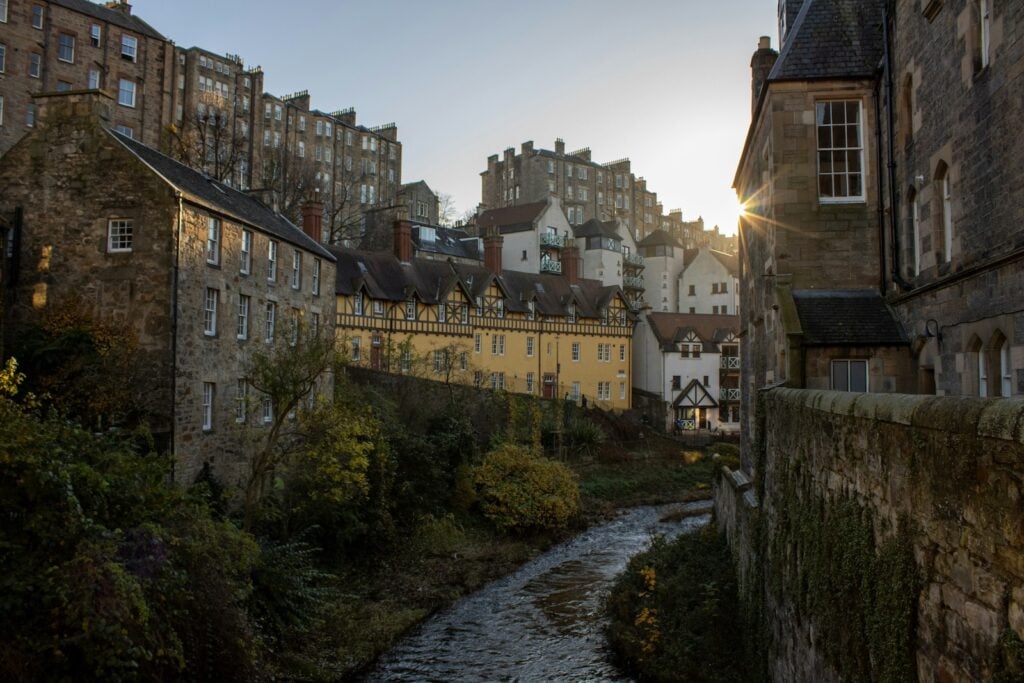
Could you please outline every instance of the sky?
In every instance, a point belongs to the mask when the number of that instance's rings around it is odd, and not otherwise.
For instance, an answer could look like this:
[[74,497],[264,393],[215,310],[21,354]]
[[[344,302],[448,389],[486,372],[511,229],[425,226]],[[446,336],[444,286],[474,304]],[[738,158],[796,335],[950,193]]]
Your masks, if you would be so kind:
[[437,192],[452,194],[459,214],[478,205],[487,157],[531,139],[538,148],[553,149],[556,137],[565,139],[567,152],[590,146],[594,160],[603,163],[629,156],[635,174],[645,177],[667,210],[681,208],[686,221],[702,215],[708,228],[716,224],[729,234],[736,232],[737,202],[730,188],[750,119],[750,59],[762,34],[777,42],[776,0],[372,0],[354,3],[349,0],[134,0],[133,12],[179,45],[241,55],[247,67],[263,66],[266,91],[279,95],[309,89],[313,107],[327,112],[354,106],[359,124],[372,126],[395,121],[403,148],[403,183],[423,179]]

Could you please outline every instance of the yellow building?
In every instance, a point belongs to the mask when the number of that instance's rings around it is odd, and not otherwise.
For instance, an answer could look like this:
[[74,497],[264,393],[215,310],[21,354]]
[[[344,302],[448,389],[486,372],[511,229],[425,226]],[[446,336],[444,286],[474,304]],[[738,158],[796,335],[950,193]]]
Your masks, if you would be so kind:
[[530,274],[427,258],[400,259],[391,253],[337,249],[337,334],[343,339],[353,364],[384,371],[409,373],[441,381],[474,383],[482,387],[549,398],[566,397],[607,409],[622,410],[631,407],[631,341],[634,319],[619,287],[565,276]]

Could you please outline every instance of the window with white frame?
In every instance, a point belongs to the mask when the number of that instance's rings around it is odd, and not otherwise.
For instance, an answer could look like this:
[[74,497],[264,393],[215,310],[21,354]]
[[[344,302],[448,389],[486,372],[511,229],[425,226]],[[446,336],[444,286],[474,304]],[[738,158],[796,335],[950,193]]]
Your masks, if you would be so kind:
[[203,410],[202,427],[204,431],[211,431],[213,428],[213,412],[214,406],[215,384],[210,382],[203,382]]
[[293,289],[301,289],[301,271],[302,255],[301,251],[297,249],[293,249],[293,261],[291,277],[291,285]]
[[247,401],[247,381],[243,378],[236,379],[235,408],[235,421],[238,423],[243,423],[246,421]]
[[570,399],[574,401],[578,401],[581,396],[581,385],[579,381],[574,381],[571,385]]
[[505,372],[495,372],[491,374],[490,379],[491,389],[497,391],[505,389]]
[[384,304],[382,300],[374,300],[372,308],[374,317],[382,317],[384,314]]
[[982,349],[977,354],[978,389],[978,395],[983,398],[988,397],[989,393],[988,388],[988,365],[987,361],[986,350]]
[[573,342],[571,346],[571,357],[572,361],[577,362],[580,360],[580,354],[581,348],[579,342]]
[[417,307],[415,298],[411,298],[406,301],[405,312],[407,320],[417,320]]
[[2,43],[0,43],[0,73],[5,73],[6,57],[6,46]]
[[505,352],[505,335],[501,334],[496,334],[492,336],[492,355],[497,356],[504,356]]
[[444,302],[442,302],[437,305],[437,318],[438,322],[443,323],[447,322],[447,308]]
[[44,8],[40,5],[33,5],[31,13],[31,26],[35,29],[41,30],[43,27],[43,16]]
[[352,363],[359,363],[361,360],[361,337],[353,337],[351,340],[351,357],[350,359]]
[[1013,395],[1012,378],[1012,371],[1009,340],[1004,340],[999,349],[1000,373],[1001,391],[1000,395],[1003,397],[1009,397]]
[[446,366],[445,357],[445,352],[442,350],[434,350],[433,355],[433,370],[435,374],[440,374],[444,371]]
[[620,382],[619,387],[620,391],[619,392],[620,400],[626,400],[626,382]]
[[400,355],[400,372],[407,373],[411,371],[412,363],[412,353],[410,348],[403,348]]
[[297,148],[297,155],[300,159],[305,157],[305,143],[299,140]]
[[534,336],[528,336],[526,340],[526,357],[534,357]]
[[534,394],[535,375],[533,372],[528,372],[526,376],[526,394]]
[[264,424],[269,424],[273,422],[273,404],[272,399],[268,396],[264,396],[261,401],[261,419]]
[[979,43],[978,47],[979,51],[979,66],[983,69],[989,65],[991,58],[991,10],[992,0],[977,0],[977,6],[979,25]]
[[133,108],[136,106],[136,85],[134,81],[123,78],[119,80],[118,103],[123,106]]
[[36,115],[36,104],[29,104],[26,110],[26,126],[30,128],[35,127]]
[[274,342],[276,321],[276,311],[277,307],[276,302],[268,301],[265,308],[266,313],[265,318],[265,332],[264,339],[267,344],[271,344]]
[[251,271],[253,239],[253,232],[243,228],[242,237],[240,259],[240,273],[248,275]]
[[37,79],[41,78],[41,74],[42,54],[32,52],[29,56],[29,77]]
[[128,219],[112,219],[108,221],[108,238],[107,249],[108,253],[118,253],[131,252],[133,248],[133,222]]
[[268,247],[268,281],[272,282],[276,282],[277,276],[277,253],[278,243],[275,241],[270,241]]
[[312,294],[317,297],[320,293],[320,281],[322,264],[321,259],[315,258],[313,263],[312,282]]
[[138,54],[138,39],[129,35],[122,35],[121,44],[121,57],[126,60],[135,62]]
[[248,339],[249,331],[249,317],[251,297],[247,295],[239,295],[238,304],[236,332],[237,339],[242,340]]
[[482,343],[482,339],[480,334],[476,334],[474,338],[474,353],[481,353]]
[[364,296],[361,291],[355,293],[353,297],[353,311],[354,315],[360,316],[364,315]]
[[215,265],[219,264],[220,260],[221,226],[220,219],[213,217],[208,217],[208,233],[206,247],[206,259],[209,264]]
[[0,0],[0,22],[7,23],[8,19],[8,0]]
[[868,360],[853,360],[843,359],[831,361],[831,381],[832,389],[838,391],[861,392],[867,392],[869,388],[868,377]]
[[58,37],[58,61],[69,63],[74,63],[75,39],[71,34],[60,33]]
[[96,24],[92,24],[89,31],[90,41],[91,45],[95,47],[99,47],[101,43],[101,29],[100,25]]
[[619,358],[620,362],[624,362],[626,359],[626,347],[623,343],[619,347]]
[[204,305],[204,334],[207,336],[215,336],[217,332],[217,309],[219,296],[219,292],[216,288],[205,288]]
[[96,69],[90,69],[88,73],[88,89],[99,89],[101,86],[101,72]]
[[864,200],[864,175],[861,101],[857,100],[820,101],[816,105],[816,121],[818,160],[819,198],[821,202],[848,202]]
[[570,303],[568,309],[568,323],[577,323],[576,307],[575,303]]

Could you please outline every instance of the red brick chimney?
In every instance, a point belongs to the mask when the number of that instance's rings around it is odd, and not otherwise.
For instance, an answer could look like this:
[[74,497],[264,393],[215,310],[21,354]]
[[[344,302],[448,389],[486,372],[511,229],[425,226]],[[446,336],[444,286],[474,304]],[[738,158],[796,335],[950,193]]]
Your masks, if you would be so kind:
[[302,207],[302,227],[304,232],[315,241],[318,243],[322,243],[322,221],[324,205],[320,202],[313,201],[305,203]]
[[502,259],[503,239],[497,227],[493,227],[487,230],[483,238],[484,248],[484,266],[491,272],[497,275],[502,273]]
[[406,220],[399,220],[394,222],[393,244],[394,242],[394,253],[401,263],[407,263],[411,262],[412,254],[412,226],[410,222]]
[[561,261],[563,270],[562,272],[570,284],[576,284],[580,279],[580,275],[581,261],[578,247],[573,246],[562,249]]

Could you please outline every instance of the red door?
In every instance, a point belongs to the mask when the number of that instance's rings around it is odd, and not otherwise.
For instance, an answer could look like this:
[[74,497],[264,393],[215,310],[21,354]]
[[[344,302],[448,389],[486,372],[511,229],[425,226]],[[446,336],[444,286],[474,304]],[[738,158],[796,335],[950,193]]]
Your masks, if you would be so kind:
[[552,373],[545,373],[543,380],[543,399],[553,399],[555,395],[555,375]]
[[379,334],[374,334],[372,338],[371,351],[371,368],[375,370],[381,370],[381,340]]

